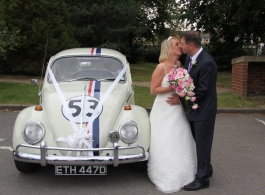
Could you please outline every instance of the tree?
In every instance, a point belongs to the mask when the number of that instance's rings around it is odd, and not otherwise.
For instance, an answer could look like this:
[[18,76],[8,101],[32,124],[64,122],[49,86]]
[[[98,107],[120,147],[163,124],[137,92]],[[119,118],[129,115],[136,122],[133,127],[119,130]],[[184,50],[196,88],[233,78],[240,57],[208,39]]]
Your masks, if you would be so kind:
[[1,6],[0,19],[6,23],[6,28],[11,32],[16,32],[17,42],[14,48],[6,52],[6,60],[0,64],[2,71],[11,73],[39,74],[42,68],[43,60],[47,39],[48,39],[47,59],[59,51],[65,49],[78,46],[77,42],[73,38],[73,28],[69,22],[69,15],[64,0],[54,0],[52,3],[47,0],[37,0],[33,1],[19,0],[1,0]]
[[181,16],[182,21],[187,19],[190,26],[191,24],[191,28],[195,28],[204,32],[210,33],[212,37],[221,38],[228,42],[233,43],[237,42],[239,45],[250,44],[252,40],[256,44],[259,40],[264,42],[265,36],[264,32],[265,28],[265,24],[263,20],[265,16],[265,0],[256,1],[250,0],[237,0],[233,1],[229,0],[211,0],[207,1],[197,0],[179,0],[178,3],[182,5],[181,11],[184,13]]
[[173,0],[154,0],[150,1],[144,0],[101,0],[97,1],[87,0],[75,0],[77,1],[65,0],[70,9],[72,22],[75,27],[75,37],[81,45],[82,47],[93,46],[107,47],[119,50],[127,56],[131,62],[136,61],[143,55],[142,45],[146,42],[151,41],[153,45],[162,39],[166,38],[177,25],[176,23],[177,11],[176,2]]
[[265,36],[264,32],[265,28],[265,23],[262,21],[265,15],[264,0],[259,1],[247,0],[237,0],[233,1],[229,0],[211,0],[207,1],[197,0],[179,0],[178,3],[181,8],[182,15],[180,17],[181,21],[187,21],[187,25],[190,25],[191,29],[195,29],[205,33],[210,33],[211,37],[210,45],[208,47],[209,52],[211,53],[216,60],[218,65],[231,68],[231,59],[243,55],[247,55],[247,51],[242,48],[246,48],[252,44],[256,45],[260,42],[264,42]]
[[83,47],[106,47],[119,50],[129,58],[136,60],[141,55],[135,55],[139,49],[143,43],[143,37],[147,34],[146,21],[144,17],[144,11],[141,7],[140,2],[133,0],[101,0],[97,1],[87,0],[80,0],[74,1],[68,0],[66,1],[71,11],[71,20],[75,28],[75,37],[81,45]]
[[142,3],[146,13],[148,19],[147,24],[148,29],[153,32],[153,38],[152,36],[153,45],[156,38],[160,42],[164,39],[171,34],[176,34],[176,30],[177,31],[181,30],[182,25],[178,22],[180,14],[179,9],[179,7],[175,0],[142,0]]
[[4,21],[0,21],[0,57],[6,59],[6,53],[9,51],[13,51],[16,49],[14,48],[20,47],[20,44],[19,44],[21,40],[20,39],[24,37],[18,37],[19,31],[19,30],[11,32],[7,27],[5,22]]

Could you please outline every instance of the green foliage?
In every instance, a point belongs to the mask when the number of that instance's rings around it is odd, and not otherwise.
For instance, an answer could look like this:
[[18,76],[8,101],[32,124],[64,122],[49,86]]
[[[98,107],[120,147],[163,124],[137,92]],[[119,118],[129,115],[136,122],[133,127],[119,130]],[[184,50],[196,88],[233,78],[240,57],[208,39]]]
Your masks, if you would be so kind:
[[210,45],[204,45],[204,47],[212,56],[216,62],[219,71],[227,70],[231,70],[232,68],[231,60],[240,56],[246,55],[246,51],[244,50],[242,46],[237,46],[233,47],[229,42],[221,42],[218,40],[216,41],[213,39],[212,38],[209,44]]
[[219,70],[231,70],[231,59],[244,55],[255,55],[258,53],[249,47],[250,46],[254,47],[259,43],[265,41],[265,22],[264,24],[265,11],[264,0],[260,1],[246,0],[245,1],[239,0],[234,1],[228,0],[217,0],[201,1],[179,0],[178,3],[182,6],[180,11],[184,14],[180,15],[181,21],[188,20],[187,25],[190,25],[192,29],[196,29],[206,33],[210,33],[211,37],[210,45],[207,49],[216,60]]
[[183,5],[181,9],[183,14],[181,15],[182,21],[187,19],[189,24],[194,28],[211,34],[212,37],[221,38],[230,43],[231,47],[235,48],[234,42],[237,42],[241,46],[245,44],[251,44],[251,40],[255,43],[260,42],[258,41],[264,42],[265,36],[264,32],[265,28],[264,18],[265,14],[265,10],[264,1],[260,1],[246,0],[245,1],[239,0],[234,1],[228,0],[219,0],[199,1],[181,0],[177,2]]
[[101,1],[72,1],[68,0],[67,3],[72,14],[71,19],[75,27],[75,34],[76,40],[80,43],[82,47],[105,47],[117,50],[126,55],[129,61],[134,62],[142,59],[141,52],[141,47],[143,43],[143,37],[148,33],[145,25],[147,20],[144,11],[141,7],[140,2],[134,0],[116,1],[117,0]]
[[247,56],[253,56],[257,55],[257,50],[255,48],[246,46],[245,45],[244,49]]
[[[179,26],[177,23],[177,12],[178,8],[174,0],[154,0],[150,1],[144,0],[100,0],[96,1],[86,0],[78,0],[74,1],[68,0],[56,0],[52,1],[44,0],[29,1],[21,0],[0,0],[0,72],[4,73],[19,74],[32,74],[39,75],[42,69],[44,55],[47,41],[48,43],[46,61],[53,55],[62,50],[74,47],[103,47],[112,48],[125,54],[130,62],[135,63],[144,60],[146,49],[141,46],[146,43],[154,45],[173,33],[174,29]],[[153,53],[148,50],[147,53],[148,56]]]
[[24,37],[20,37],[18,36],[19,32],[19,30],[14,31],[10,31],[7,27],[5,22],[0,20],[0,55],[1,58],[6,58],[6,54],[8,51],[12,51],[16,50],[16,48],[20,46],[21,39],[26,38]]
[[75,37],[82,47],[105,47],[117,50],[125,54],[129,62],[134,63],[144,60],[145,49],[142,47],[145,42],[153,45],[158,41],[159,42],[170,34],[178,25],[176,24],[177,20],[176,19],[178,15],[176,10],[177,10],[176,4],[174,0],[168,0],[164,1],[160,0],[154,0],[150,1],[142,0],[101,0],[97,1],[87,0],[76,0],[78,1],[65,0],[70,10],[72,23],[75,27]]
[[144,60],[148,62],[158,63],[159,61],[160,50],[159,46],[145,45],[144,47],[143,45]]
[[175,0],[142,0],[143,7],[146,12],[148,19],[146,25],[150,30],[154,36],[152,38],[152,42],[154,46],[157,39],[159,43],[164,39],[167,38],[170,34],[174,34],[176,30],[181,30],[181,25],[178,21],[181,12],[179,12],[179,6],[177,5]]
[[17,44],[12,50],[6,51],[6,60],[0,64],[1,71],[6,72],[13,73],[40,74],[42,67],[47,39],[48,39],[47,59],[46,60],[59,51],[79,45],[73,39],[73,28],[69,22],[69,15],[64,0],[56,0],[51,2],[46,0],[24,1],[26,0],[1,0],[1,6],[0,19],[6,23],[6,28],[11,32],[16,32]]

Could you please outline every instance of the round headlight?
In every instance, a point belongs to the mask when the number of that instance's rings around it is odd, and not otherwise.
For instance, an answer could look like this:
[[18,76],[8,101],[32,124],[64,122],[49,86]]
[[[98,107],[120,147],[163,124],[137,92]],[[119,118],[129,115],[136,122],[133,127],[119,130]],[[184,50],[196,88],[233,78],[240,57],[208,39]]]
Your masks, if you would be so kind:
[[139,136],[139,129],[137,123],[133,121],[129,120],[124,122],[123,122],[120,127],[119,130],[120,135],[122,140],[126,143],[130,144],[134,143],[138,140]]
[[33,120],[28,122],[27,122],[24,127],[22,133],[22,135],[25,141],[30,144],[35,144],[39,142],[43,138],[45,131],[45,129],[42,123],[38,121]]

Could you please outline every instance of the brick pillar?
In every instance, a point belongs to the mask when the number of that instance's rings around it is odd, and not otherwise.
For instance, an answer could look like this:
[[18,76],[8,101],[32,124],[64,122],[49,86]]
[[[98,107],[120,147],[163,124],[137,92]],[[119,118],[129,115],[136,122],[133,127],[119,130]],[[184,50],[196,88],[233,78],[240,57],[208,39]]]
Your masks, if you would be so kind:
[[265,56],[240,56],[242,57],[232,59],[232,88],[234,93],[244,96],[253,95],[261,95],[265,94]]

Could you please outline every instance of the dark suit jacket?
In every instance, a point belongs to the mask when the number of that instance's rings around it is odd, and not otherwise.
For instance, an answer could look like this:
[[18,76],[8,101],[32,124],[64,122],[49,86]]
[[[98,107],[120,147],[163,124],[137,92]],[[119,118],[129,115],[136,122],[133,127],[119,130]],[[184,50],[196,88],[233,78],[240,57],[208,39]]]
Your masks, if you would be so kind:
[[[209,120],[215,118],[217,109],[217,94],[216,89],[217,71],[217,67],[215,62],[213,58],[203,49],[196,60],[196,66],[193,66],[189,73],[193,80],[195,87],[194,91],[195,93],[196,100],[198,104],[199,108],[195,110],[191,110],[187,117],[189,121],[196,121]],[[188,54],[185,61],[185,68],[188,69],[189,61],[190,57]],[[183,98],[181,101],[185,110],[185,104]]]

